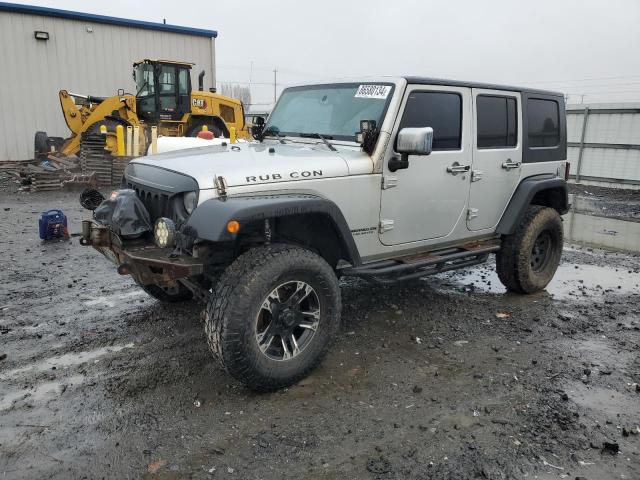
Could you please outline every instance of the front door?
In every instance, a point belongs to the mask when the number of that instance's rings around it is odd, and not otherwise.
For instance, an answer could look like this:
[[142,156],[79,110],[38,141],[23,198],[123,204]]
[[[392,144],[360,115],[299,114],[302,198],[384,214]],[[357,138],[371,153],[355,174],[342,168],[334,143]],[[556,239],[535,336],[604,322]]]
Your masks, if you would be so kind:
[[[385,245],[394,245],[431,239],[447,237],[465,216],[469,189],[471,161],[471,88],[414,85],[408,86],[392,136],[392,143],[384,162],[380,217],[380,240]],[[433,151],[429,156],[409,155],[409,168],[392,172],[388,169],[388,159],[395,155],[395,141],[399,130],[406,127],[430,127],[434,129]]]
[[190,96],[189,69],[175,65],[165,64],[160,64],[158,78],[159,108],[159,116],[160,120],[169,120],[178,121],[182,119],[183,115],[191,111]]
[[470,188],[469,209],[467,224],[468,230],[475,231],[494,228],[499,221],[508,203],[520,180],[521,172],[522,146],[522,117],[521,98],[519,93],[479,89],[473,89],[474,111],[474,125],[472,181]]

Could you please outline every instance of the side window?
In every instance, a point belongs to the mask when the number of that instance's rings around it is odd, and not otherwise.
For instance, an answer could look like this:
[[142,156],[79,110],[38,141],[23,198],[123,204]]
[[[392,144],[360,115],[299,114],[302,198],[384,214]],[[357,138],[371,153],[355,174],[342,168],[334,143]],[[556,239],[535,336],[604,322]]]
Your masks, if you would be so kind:
[[233,108],[229,106],[221,104],[220,107],[220,115],[225,122],[228,123],[234,123],[235,121],[235,113]]
[[189,71],[186,69],[179,69],[178,80],[178,90],[180,95],[187,95],[188,93],[188,84],[189,84],[188,80]]
[[400,124],[400,129],[407,127],[432,127],[434,132],[433,151],[444,150],[457,150],[461,148],[461,140],[462,102],[461,97],[458,93],[413,91],[409,95]]
[[517,142],[517,106],[516,99],[512,97],[507,97],[483,95],[479,95],[476,99],[477,125],[477,146],[479,149],[484,148],[501,148],[514,147]]
[[559,145],[560,141],[559,114],[559,107],[557,101],[529,98],[527,105],[528,135],[529,147],[533,148],[538,147],[555,147]]

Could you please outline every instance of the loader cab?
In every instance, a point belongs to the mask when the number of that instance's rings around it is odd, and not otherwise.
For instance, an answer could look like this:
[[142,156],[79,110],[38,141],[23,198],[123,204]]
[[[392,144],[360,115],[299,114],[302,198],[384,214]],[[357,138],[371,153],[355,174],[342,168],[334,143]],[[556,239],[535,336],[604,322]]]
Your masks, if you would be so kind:
[[191,112],[190,98],[191,94],[191,84],[190,71],[193,64],[189,63],[146,59],[134,64],[133,69],[133,75],[136,85],[136,107],[138,117],[145,122],[152,124],[157,124],[164,121],[181,121],[184,115]]

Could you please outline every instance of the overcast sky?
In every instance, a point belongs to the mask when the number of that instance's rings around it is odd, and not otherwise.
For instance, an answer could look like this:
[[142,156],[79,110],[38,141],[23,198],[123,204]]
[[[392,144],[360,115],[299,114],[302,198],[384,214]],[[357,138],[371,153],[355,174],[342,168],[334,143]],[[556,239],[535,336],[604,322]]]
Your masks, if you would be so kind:
[[479,0],[411,1],[287,0],[222,2],[213,0],[151,1],[114,0],[98,2],[82,0],[27,0],[16,2],[136,19],[217,30],[217,82],[252,83],[253,102],[270,102],[273,96],[273,68],[278,69],[278,92],[287,85],[333,77],[368,75],[411,74],[446,78],[526,85],[557,90],[570,94],[570,102],[640,101],[640,0]]

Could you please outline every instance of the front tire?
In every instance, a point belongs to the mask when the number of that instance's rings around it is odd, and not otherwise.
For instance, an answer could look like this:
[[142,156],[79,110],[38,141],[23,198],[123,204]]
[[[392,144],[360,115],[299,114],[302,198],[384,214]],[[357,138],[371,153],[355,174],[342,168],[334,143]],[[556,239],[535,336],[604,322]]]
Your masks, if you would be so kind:
[[214,356],[229,374],[254,391],[272,391],[295,384],[319,365],[340,328],[341,297],[337,278],[331,266],[318,255],[308,250],[290,245],[276,244],[253,248],[239,257],[223,274],[206,309],[205,330],[208,342]]
[[207,126],[208,131],[212,132],[215,138],[219,138],[224,136],[224,132],[217,126],[212,123],[200,123],[195,125],[187,131],[186,137],[197,137],[199,132],[202,131],[203,126]]
[[544,289],[552,279],[560,262],[563,245],[563,231],[562,220],[559,214],[555,209],[541,206],[532,205],[528,209],[514,233],[503,237],[501,250],[496,254],[496,269],[500,280],[507,289],[514,292],[530,294]]

